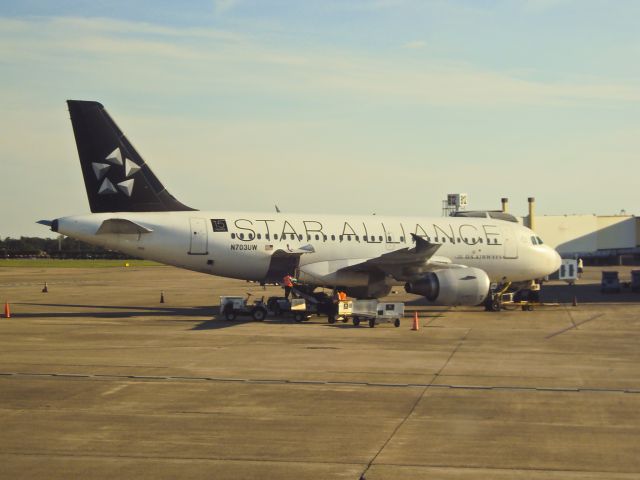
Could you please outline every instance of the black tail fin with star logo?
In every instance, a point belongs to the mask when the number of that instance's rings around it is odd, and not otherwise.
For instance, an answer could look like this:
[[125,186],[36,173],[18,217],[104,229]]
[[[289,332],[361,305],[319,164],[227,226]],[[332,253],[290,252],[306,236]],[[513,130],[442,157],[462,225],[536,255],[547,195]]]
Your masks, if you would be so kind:
[[106,212],[184,211],[193,209],[184,205],[172,196],[164,187],[114,122],[100,103],[92,101],[67,100],[90,208],[93,213]]

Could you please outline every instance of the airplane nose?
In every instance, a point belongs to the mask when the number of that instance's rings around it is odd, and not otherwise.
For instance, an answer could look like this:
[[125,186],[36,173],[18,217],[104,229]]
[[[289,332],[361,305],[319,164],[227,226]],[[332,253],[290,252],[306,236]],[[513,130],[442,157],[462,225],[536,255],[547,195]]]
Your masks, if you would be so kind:
[[549,270],[549,274],[553,273],[560,269],[562,262],[561,257],[556,250],[549,247],[548,253],[547,257],[548,257]]

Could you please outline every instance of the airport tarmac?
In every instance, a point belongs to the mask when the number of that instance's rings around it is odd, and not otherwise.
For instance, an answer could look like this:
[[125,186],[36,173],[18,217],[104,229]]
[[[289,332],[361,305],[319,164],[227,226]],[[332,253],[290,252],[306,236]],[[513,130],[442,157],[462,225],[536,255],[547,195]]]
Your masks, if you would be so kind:
[[[395,301],[407,301],[407,311],[419,310],[421,330],[411,331],[408,317],[399,328],[329,324],[320,316],[300,325],[288,320],[226,322],[214,318],[219,295],[251,292],[256,296],[280,294],[281,290],[164,267],[135,267],[126,268],[0,268],[0,302],[11,301],[12,319],[0,318],[0,478],[357,479],[364,475],[365,479],[640,479],[640,294],[598,295],[599,269],[590,269],[575,288],[551,283],[544,298],[568,302],[579,291],[579,305],[490,313],[478,308],[436,308],[403,293],[390,296]],[[45,280],[50,293],[40,293]],[[163,290],[166,303],[158,303]]]

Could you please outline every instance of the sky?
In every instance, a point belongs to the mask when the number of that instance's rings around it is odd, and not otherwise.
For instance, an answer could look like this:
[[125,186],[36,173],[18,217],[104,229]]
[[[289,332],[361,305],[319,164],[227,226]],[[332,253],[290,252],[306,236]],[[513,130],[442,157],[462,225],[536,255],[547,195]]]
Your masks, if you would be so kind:
[[276,203],[283,212],[338,213],[439,216],[447,193],[468,193],[472,209],[499,209],[501,197],[509,197],[512,213],[526,214],[528,196],[536,197],[538,214],[592,214],[640,213],[640,28],[640,2],[629,0],[250,0],[113,0],[0,0],[0,237],[54,236],[35,221],[89,212],[66,103],[66,99],[99,100],[169,191],[182,202],[197,209],[273,211]]

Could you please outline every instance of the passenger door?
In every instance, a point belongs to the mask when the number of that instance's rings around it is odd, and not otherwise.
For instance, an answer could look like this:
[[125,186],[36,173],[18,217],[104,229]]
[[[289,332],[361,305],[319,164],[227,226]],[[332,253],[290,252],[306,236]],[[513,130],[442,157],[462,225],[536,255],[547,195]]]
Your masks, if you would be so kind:
[[189,254],[194,255],[204,255],[208,254],[207,245],[208,241],[207,234],[207,223],[205,219],[199,218],[190,218],[190,247]]

